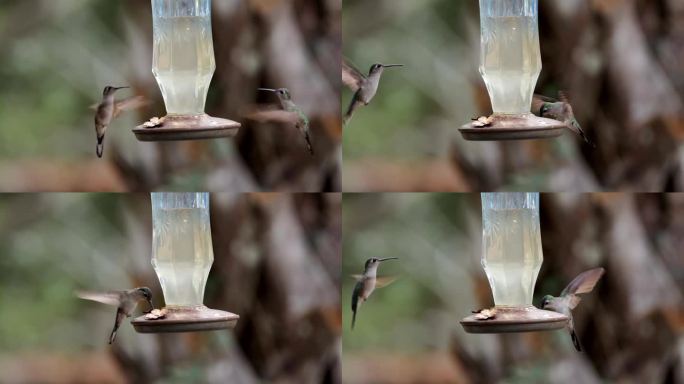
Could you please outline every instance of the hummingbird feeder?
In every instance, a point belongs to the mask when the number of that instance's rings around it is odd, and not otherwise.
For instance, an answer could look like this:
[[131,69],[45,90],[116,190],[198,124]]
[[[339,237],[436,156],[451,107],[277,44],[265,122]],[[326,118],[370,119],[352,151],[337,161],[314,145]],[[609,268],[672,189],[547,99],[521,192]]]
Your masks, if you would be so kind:
[[132,130],[140,141],[168,141],[209,139],[236,136],[241,124],[230,120],[212,117],[204,113],[208,90],[216,67],[213,44],[211,17],[211,0],[152,0],[154,41],[153,46],[153,72],[163,96],[167,113],[166,117],[152,119]]
[[209,193],[152,193],[153,242],[152,263],[162,287],[166,306],[162,311],[163,315],[158,318],[151,318],[147,315],[136,318],[132,323],[138,333],[194,332],[234,328],[239,318],[236,314],[208,308],[203,304],[203,299],[206,282],[214,259],[213,254],[209,215]]
[[566,325],[569,317],[558,313],[539,309],[533,306],[532,302],[535,283],[543,261],[540,231],[539,210],[539,193],[482,193],[483,228],[483,251],[481,263],[487,275],[495,303],[495,316],[484,319],[477,314],[462,319],[461,324],[467,333],[503,333],[541,331],[560,329]]
[[488,90],[493,110],[492,118],[472,122],[459,129],[465,140],[478,141],[519,140],[548,138],[560,136],[566,128],[563,123],[549,119],[537,117],[531,113],[532,99],[536,84],[542,68],[539,38],[538,19],[538,0],[480,0],[481,34],[481,64],[479,69]]

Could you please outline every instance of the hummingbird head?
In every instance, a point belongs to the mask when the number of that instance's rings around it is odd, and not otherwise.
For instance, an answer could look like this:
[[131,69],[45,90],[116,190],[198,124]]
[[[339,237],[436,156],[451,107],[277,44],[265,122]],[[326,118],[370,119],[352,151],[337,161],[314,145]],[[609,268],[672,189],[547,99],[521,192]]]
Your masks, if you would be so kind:
[[551,295],[547,295],[543,297],[541,304],[541,309],[544,309],[550,305],[555,298]]
[[549,118],[561,121],[566,121],[569,117],[573,116],[572,108],[569,103],[563,102],[546,102],[542,107],[540,113],[541,117]]
[[277,90],[276,91],[277,95],[281,98],[286,100],[290,100],[291,98],[291,96],[289,90],[286,88],[281,88]]
[[370,69],[369,71],[369,75],[371,75],[375,73],[383,71],[384,68],[382,64],[373,64]]
[[108,96],[113,94],[117,91],[121,89],[126,89],[131,87],[125,86],[127,87],[117,87],[107,86],[104,88],[103,95],[104,96]]
[[376,267],[382,262],[389,260],[396,260],[399,258],[393,257],[389,258],[382,258],[384,259],[372,258],[368,259],[365,264],[365,269],[368,270],[369,268]]
[[141,295],[141,298],[145,299],[149,304],[152,310],[154,306],[152,302],[152,294],[151,290],[147,287],[141,287],[136,289],[137,293]]
[[260,91],[264,91],[276,93],[276,95],[280,98],[284,100],[290,100],[291,96],[289,90],[286,88],[273,89],[265,88],[259,88]]
[[386,65],[378,63],[372,65],[369,71],[369,75],[373,75],[373,74],[382,72],[385,68],[396,67],[401,67],[404,65],[402,64],[394,64]]

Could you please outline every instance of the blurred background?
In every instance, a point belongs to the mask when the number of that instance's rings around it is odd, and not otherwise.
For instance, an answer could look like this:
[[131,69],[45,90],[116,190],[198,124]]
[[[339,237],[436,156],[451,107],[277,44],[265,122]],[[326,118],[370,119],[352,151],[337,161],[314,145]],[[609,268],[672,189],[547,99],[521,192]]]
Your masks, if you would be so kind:
[[[340,383],[340,286],[341,196],[336,194],[305,195],[269,194],[213,194],[211,200],[211,224],[215,259],[205,291],[204,302],[209,307],[228,311],[241,315],[235,330],[201,333],[138,335],[126,319],[113,346],[107,343],[116,312],[114,307],[78,299],[74,295],[74,290],[115,290],[147,285],[153,290],[155,307],[162,307],[164,297],[151,264],[151,210],[149,194],[35,194],[0,196],[0,352],[0,382],[5,383],[270,383]],[[140,304],[136,315],[147,309]]]
[[[239,121],[244,124],[237,138],[164,144],[139,143],[130,130],[153,116],[165,115],[163,99],[152,73],[152,21],[150,1],[130,0],[113,1],[83,0],[0,1],[0,189],[4,191],[98,191],[209,190],[230,192],[271,190],[318,191],[335,191],[340,189],[339,173],[341,129],[339,118],[340,36],[341,0],[222,0],[213,2],[213,35],[217,66],[205,109],[211,115]],[[103,87],[129,85],[134,89],[118,92],[117,99],[140,94],[153,101],[149,107],[123,114],[108,129],[104,161],[95,156],[94,112],[88,108],[102,99]],[[256,109],[277,103],[274,95],[257,91],[258,87],[289,88],[294,100],[310,118],[315,156],[308,155],[302,137],[294,127],[275,123],[258,123],[247,118]]]
[[[569,131],[557,139],[507,143],[465,142],[456,130],[474,117],[491,114],[489,97],[478,71],[480,56],[479,5],[477,0],[458,1],[444,0],[379,0],[375,1],[345,0],[343,16],[344,55],[366,74],[373,63],[405,63],[406,68],[386,70],[378,94],[369,107],[362,108],[344,129],[344,191],[481,191],[485,190],[586,191],[616,190],[657,191],[684,190],[684,57],[684,2],[672,0],[539,0],[541,46],[543,67],[536,92],[556,98],[559,90],[565,90],[571,99],[576,117],[597,148],[586,145]],[[352,95],[345,90],[341,107],[346,108]]]
[[[684,382],[684,248],[684,195],[631,194],[542,194],[540,218],[544,260],[536,286],[534,302],[537,307],[545,294],[557,295],[578,273],[602,265],[607,271],[592,293],[585,295],[574,312],[575,326],[584,349],[583,353],[576,352],[566,331],[500,335],[474,335],[465,333],[458,322],[475,310],[493,306],[489,284],[480,263],[482,231],[480,197],[476,194],[362,194],[344,196],[343,213],[343,381],[350,384],[457,383],[680,383]],[[400,257],[398,261],[382,263],[379,276],[399,276],[394,283],[375,292],[360,308],[355,329],[351,331],[351,294],[355,281],[349,275],[362,273],[364,261],[371,257]]]

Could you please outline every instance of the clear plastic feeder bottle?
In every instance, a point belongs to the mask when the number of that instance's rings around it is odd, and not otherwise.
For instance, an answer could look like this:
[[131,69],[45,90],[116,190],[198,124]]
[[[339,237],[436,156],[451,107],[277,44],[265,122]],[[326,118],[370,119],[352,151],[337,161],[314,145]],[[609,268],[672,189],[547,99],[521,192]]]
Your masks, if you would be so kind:
[[514,307],[531,306],[536,280],[543,261],[539,215],[539,193],[482,193],[482,202],[483,226],[483,247],[482,264],[487,275],[492,290],[495,306]]
[[214,260],[209,215],[209,193],[152,193],[153,236],[152,263],[159,279],[167,306],[187,307],[203,305],[203,297],[208,275]]
[[481,62],[480,71],[489,92],[494,114],[512,114],[521,115],[530,113],[532,98],[536,84],[542,68],[540,49],[538,23],[538,0],[480,0],[481,28]]
[[208,91],[216,66],[213,46],[211,16],[211,0],[152,0],[154,37],[153,72],[163,95],[168,115],[203,115]]

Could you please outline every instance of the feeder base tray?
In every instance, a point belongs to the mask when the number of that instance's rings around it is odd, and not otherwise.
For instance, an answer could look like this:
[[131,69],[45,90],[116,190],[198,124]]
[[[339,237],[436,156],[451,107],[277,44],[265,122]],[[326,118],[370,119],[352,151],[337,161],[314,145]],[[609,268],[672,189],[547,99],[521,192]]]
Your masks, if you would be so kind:
[[133,131],[139,141],[150,142],[213,139],[225,137],[234,137],[238,132],[241,126],[239,123],[225,119],[212,117],[206,114],[189,116],[169,115],[165,117],[160,125],[153,127],[145,126],[150,124],[146,123],[136,127]]
[[527,307],[496,307],[496,315],[493,319],[483,320],[477,320],[474,314],[465,318],[460,322],[466,332],[478,334],[485,333],[508,333],[545,331],[563,329],[569,320],[567,316],[555,312],[538,309],[533,306]]
[[493,121],[491,125],[484,127],[477,127],[477,122],[473,122],[466,125],[459,129],[464,139],[470,141],[493,141],[516,140],[544,139],[557,137],[563,134],[566,128],[565,124],[555,120],[538,117],[532,114],[525,115],[492,115]]
[[167,314],[164,318],[153,320],[146,319],[144,315],[137,318],[131,322],[137,332],[142,333],[156,333],[189,332],[208,331],[234,328],[240,316],[235,314],[223,311],[211,309],[204,306],[196,307],[166,307]]

